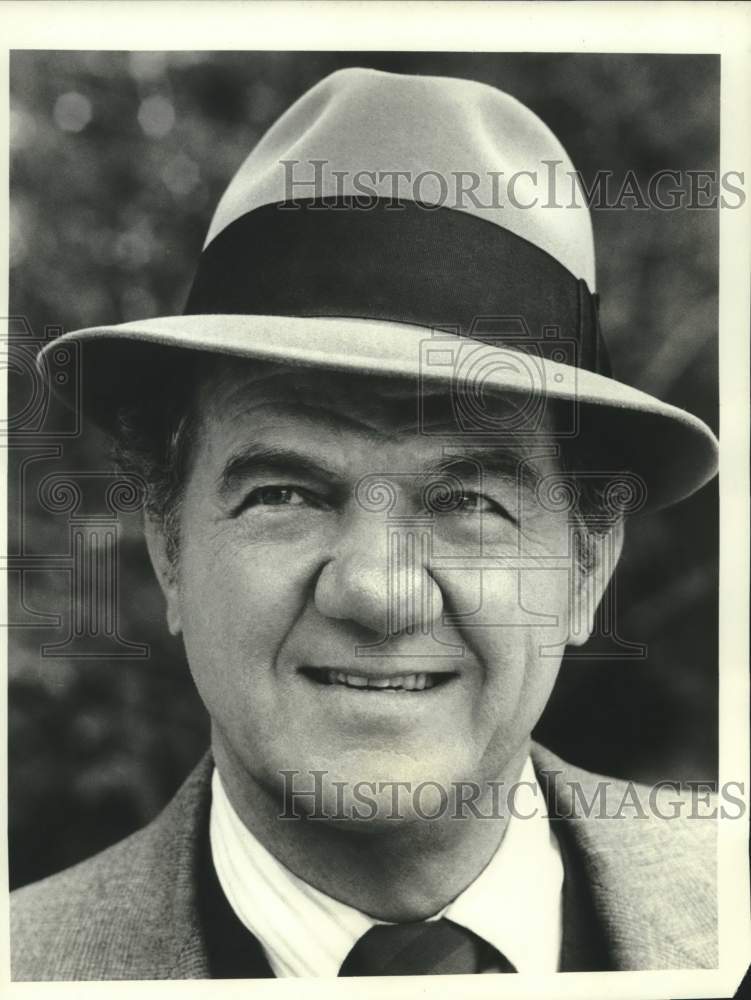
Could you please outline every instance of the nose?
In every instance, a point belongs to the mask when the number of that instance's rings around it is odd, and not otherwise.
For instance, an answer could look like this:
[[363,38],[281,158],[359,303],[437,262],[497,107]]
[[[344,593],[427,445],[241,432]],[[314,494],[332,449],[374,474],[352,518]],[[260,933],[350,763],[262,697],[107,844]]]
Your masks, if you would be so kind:
[[330,558],[318,576],[314,599],[317,610],[326,617],[350,621],[382,637],[431,633],[433,624],[440,620],[443,610],[441,590],[430,572],[432,541],[429,528],[423,524],[391,523],[381,514],[360,511],[351,516],[343,527]]

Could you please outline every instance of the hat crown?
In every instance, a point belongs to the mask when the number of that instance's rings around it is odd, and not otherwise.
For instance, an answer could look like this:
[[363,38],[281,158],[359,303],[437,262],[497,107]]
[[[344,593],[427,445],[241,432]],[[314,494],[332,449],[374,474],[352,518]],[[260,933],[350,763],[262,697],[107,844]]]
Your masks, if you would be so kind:
[[362,196],[362,184],[382,199],[417,200],[468,213],[516,234],[549,254],[594,291],[595,285],[594,249],[589,211],[582,198],[570,197],[576,174],[564,148],[545,124],[518,100],[486,84],[445,77],[404,75],[350,67],[327,76],[295,102],[268,131],[240,167],[218,205],[207,235],[206,245],[241,216],[266,205],[313,197]]

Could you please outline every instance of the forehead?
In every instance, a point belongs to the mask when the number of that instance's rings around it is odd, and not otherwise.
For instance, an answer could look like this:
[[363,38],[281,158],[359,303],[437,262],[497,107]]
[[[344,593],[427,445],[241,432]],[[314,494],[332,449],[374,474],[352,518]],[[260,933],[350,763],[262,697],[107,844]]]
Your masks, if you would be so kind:
[[319,423],[385,433],[416,429],[419,424],[419,401],[416,384],[408,379],[369,378],[356,374],[227,359],[217,359],[203,379],[199,393],[199,413],[206,425],[215,431],[230,431],[240,425],[258,428],[273,422],[274,417],[296,418],[300,423]]
[[[219,357],[212,360],[201,379],[198,395],[198,412],[201,424],[212,436],[231,435],[241,430],[253,432],[294,424],[362,435],[373,441],[380,439],[394,443],[411,441],[425,448],[436,442],[462,444],[462,438],[477,440],[462,424],[452,386],[448,384],[420,384],[415,377],[400,378],[271,364]],[[484,411],[499,429],[497,444],[511,452],[551,442],[551,431],[547,422],[533,428],[519,423],[520,400],[495,395],[480,400]]]

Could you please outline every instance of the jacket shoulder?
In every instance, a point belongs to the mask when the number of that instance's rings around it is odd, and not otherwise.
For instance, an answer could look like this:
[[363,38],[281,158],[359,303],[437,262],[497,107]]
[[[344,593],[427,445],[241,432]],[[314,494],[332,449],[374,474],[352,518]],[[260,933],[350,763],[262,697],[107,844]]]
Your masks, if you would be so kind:
[[64,980],[170,978],[195,932],[195,861],[202,814],[208,810],[210,763],[205,757],[160,815],[148,826],[86,861],[10,894],[11,971],[13,980]]
[[585,872],[600,920],[611,941],[619,969],[675,968],[713,968],[717,966],[717,823],[712,802],[698,803],[696,797],[672,784],[650,786],[594,773],[571,765],[537,744],[533,749],[533,757],[557,834],[570,842]]

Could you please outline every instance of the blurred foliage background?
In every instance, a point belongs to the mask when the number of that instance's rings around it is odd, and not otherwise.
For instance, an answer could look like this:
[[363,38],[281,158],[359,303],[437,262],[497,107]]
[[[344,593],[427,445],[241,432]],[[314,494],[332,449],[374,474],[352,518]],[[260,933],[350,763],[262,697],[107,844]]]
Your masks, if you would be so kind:
[[[587,181],[599,170],[612,170],[617,183],[632,169],[643,186],[657,169],[717,170],[719,143],[719,59],[702,56],[429,53],[179,52],[15,52],[11,59],[11,311],[29,323],[21,338],[27,359],[49,328],[69,329],[180,311],[214,206],[233,173],[261,134],[289,104],[323,76],[346,65],[478,79],[514,94],[552,126]],[[90,427],[77,437],[59,437],[67,418],[53,403],[37,426],[27,420],[32,377],[21,356],[10,370],[11,415],[30,432],[16,435],[9,450],[11,589],[9,764],[11,884],[24,884],[87,856],[145,823],[159,810],[208,743],[208,724],[189,677],[181,646],[165,633],[160,596],[152,579],[135,514],[119,514],[118,628],[122,641],[148,644],[148,657],[81,656],[79,647],[65,644],[76,603],[66,568],[71,516],[38,501],[43,477],[62,471],[77,477],[108,467],[108,444]],[[632,521],[616,583],[620,638],[647,646],[646,658],[635,658],[611,640],[591,644],[587,660],[569,658],[537,734],[564,756],[594,770],[642,779],[714,779],[717,765],[717,489],[713,484],[674,509]],[[718,216],[716,210],[594,210],[603,326],[619,377],[701,416],[716,429],[718,420],[717,301]],[[115,638],[112,653],[130,652]]]

